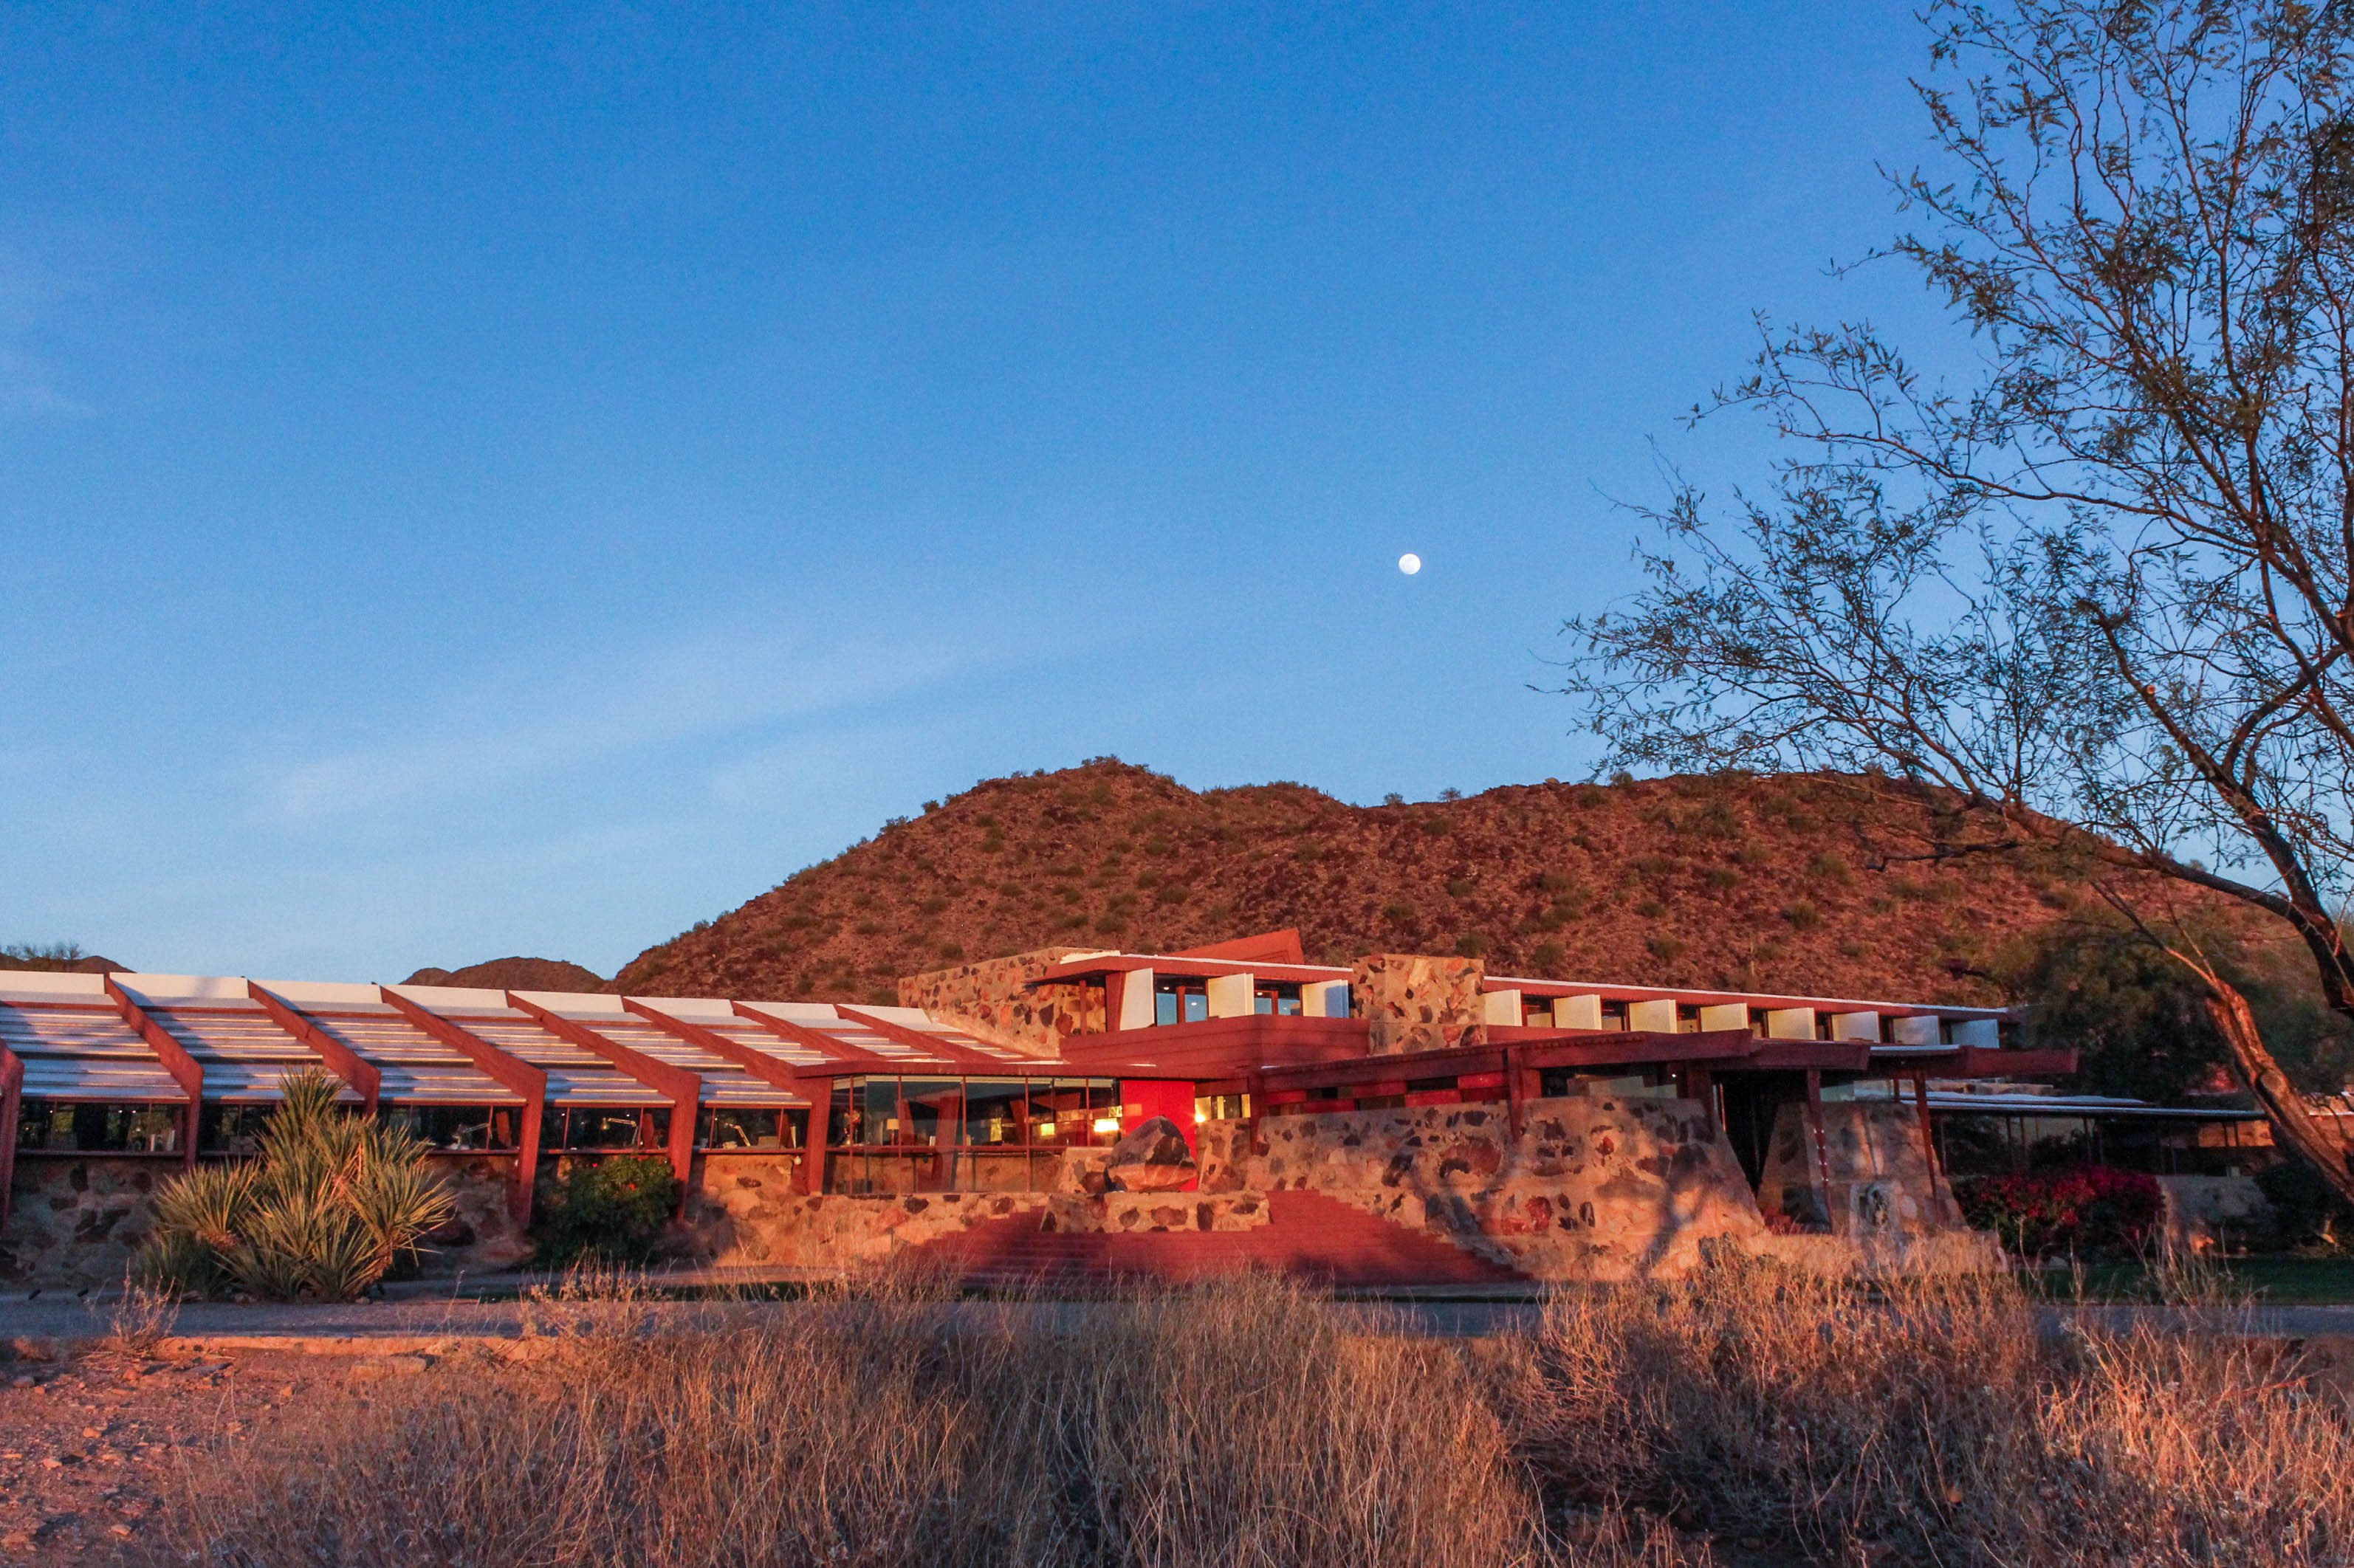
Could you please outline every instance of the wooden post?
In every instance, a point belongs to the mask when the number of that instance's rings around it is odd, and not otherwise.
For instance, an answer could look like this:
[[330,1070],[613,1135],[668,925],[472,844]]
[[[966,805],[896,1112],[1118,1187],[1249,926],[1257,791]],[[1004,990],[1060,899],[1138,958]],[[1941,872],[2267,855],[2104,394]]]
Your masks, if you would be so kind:
[[[1924,1151],[1928,1169],[1933,1199],[1940,1196],[1941,1179],[1944,1175],[1935,1141],[1933,1122],[1926,1097],[1925,1075],[1916,1073],[1914,1077],[1914,1097],[1918,1121],[1924,1143]],[[1950,1180],[1945,1180],[1943,1196],[1951,1199]]]

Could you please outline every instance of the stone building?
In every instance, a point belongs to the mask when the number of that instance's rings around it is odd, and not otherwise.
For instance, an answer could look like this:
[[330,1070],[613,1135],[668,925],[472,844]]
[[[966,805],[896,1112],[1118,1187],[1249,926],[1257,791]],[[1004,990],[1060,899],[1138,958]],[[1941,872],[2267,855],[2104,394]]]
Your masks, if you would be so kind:
[[564,1167],[626,1150],[667,1157],[686,1188],[675,1241],[681,1256],[722,1265],[846,1267],[922,1249],[968,1270],[1043,1266],[1191,1269],[1256,1262],[1356,1278],[1619,1278],[1681,1270],[1719,1245],[1831,1268],[1974,1266],[1988,1254],[1958,1221],[1928,1129],[1927,1085],[2065,1073],[2069,1054],[2017,1050],[1998,1010],[1490,977],[1475,959],[1374,954],[1346,967],[1307,964],[1290,931],[1171,955],[1054,948],[904,979],[897,1007],[121,975],[0,974],[0,1283],[119,1281],[159,1182],[200,1160],[240,1158],[289,1071],[321,1065],[341,1078],[355,1111],[391,1118],[427,1140],[461,1204],[433,1261],[480,1268],[523,1261],[535,1202]]

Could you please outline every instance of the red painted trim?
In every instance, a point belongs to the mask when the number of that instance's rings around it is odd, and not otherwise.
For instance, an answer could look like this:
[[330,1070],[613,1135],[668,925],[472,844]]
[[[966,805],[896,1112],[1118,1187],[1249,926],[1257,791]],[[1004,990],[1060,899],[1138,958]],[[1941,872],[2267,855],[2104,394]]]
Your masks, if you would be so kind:
[[1241,938],[1172,952],[1169,958],[1227,959],[1241,962],[1264,961],[1298,966],[1307,965],[1300,931],[1296,927],[1288,927]]
[[187,1099],[183,1131],[183,1164],[194,1169],[204,1085],[202,1067],[188,1053],[183,1044],[154,1020],[110,975],[103,977],[104,987],[124,1021],[141,1034],[181,1087]]
[[283,1031],[294,1036],[322,1059],[362,1097],[364,1112],[371,1118],[377,1113],[381,1086],[381,1072],[345,1044],[323,1032],[298,1008],[249,979],[248,993]]
[[620,998],[623,1009],[642,1020],[741,1068],[771,1086],[798,1094],[802,1093],[791,1064],[695,1023],[666,1013],[633,998]]
[[25,1068],[22,1060],[5,1045],[0,1045],[0,1228],[5,1226],[12,1210],[13,1181],[18,1138]]
[[646,1054],[597,1033],[589,1023],[567,1017],[526,1001],[512,991],[504,992],[509,1006],[526,1014],[546,1031],[610,1063],[648,1087],[671,1099],[673,1111],[667,1153],[681,1186],[680,1202],[683,1206],[692,1174],[693,1140],[699,1112],[702,1080],[697,1074]]
[[545,1072],[381,984],[376,988],[382,1000],[417,1027],[457,1051],[504,1087],[522,1097],[525,1103],[514,1187],[510,1196],[510,1210],[519,1222],[529,1220],[535,1194],[536,1164],[546,1097]]

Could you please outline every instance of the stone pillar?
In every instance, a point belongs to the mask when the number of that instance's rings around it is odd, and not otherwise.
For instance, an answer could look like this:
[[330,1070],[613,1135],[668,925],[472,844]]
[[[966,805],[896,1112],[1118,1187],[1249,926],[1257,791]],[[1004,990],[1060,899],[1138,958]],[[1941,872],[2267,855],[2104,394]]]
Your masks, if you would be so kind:
[[1370,1054],[1385,1055],[1486,1043],[1485,1012],[1481,989],[1485,968],[1477,959],[1378,954],[1357,961],[1352,981],[1358,1012],[1368,1020],[1371,1031]]

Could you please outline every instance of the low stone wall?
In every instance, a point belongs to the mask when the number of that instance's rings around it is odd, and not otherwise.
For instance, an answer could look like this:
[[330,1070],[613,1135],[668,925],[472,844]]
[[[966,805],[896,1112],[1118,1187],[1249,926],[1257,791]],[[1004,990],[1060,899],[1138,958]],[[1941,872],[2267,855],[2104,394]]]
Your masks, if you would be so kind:
[[516,1156],[511,1154],[438,1153],[429,1157],[429,1167],[451,1191],[458,1211],[452,1221],[427,1239],[430,1250],[420,1259],[426,1274],[510,1269],[527,1260],[534,1249],[525,1224],[516,1220],[510,1210],[510,1198]]
[[1543,1279],[1620,1279],[1681,1272],[1698,1263],[1704,1242],[1762,1236],[1765,1226],[1734,1155],[1705,1109],[1695,1101],[1596,1097],[1537,1099],[1523,1107],[1524,1134],[1515,1144],[1503,1104],[1468,1105],[1268,1118],[1257,1123],[1212,1122],[1203,1128],[1204,1190],[1312,1190],[1453,1241],[1469,1250]]
[[1094,1198],[1060,1194],[1048,1197],[1040,1227],[1049,1232],[1131,1234],[1186,1232],[1229,1233],[1263,1227],[1269,1223],[1270,1211],[1264,1193],[1246,1192],[1208,1197],[1196,1193],[1114,1193]]
[[1758,1195],[1759,1205],[1770,1221],[1778,1215],[1791,1226],[1847,1238],[1868,1249],[1893,1247],[1907,1238],[1966,1230],[1948,1187],[1933,1171],[1914,1107],[1893,1100],[1851,1100],[1823,1103],[1823,1161],[1830,1180],[1826,1192],[1803,1102],[1786,1103],[1777,1108]]
[[1369,1054],[1376,1056],[1485,1044],[1485,1006],[1481,991],[1485,967],[1475,959],[1375,953],[1356,961],[1351,980],[1352,1009],[1369,1023]]
[[151,1232],[151,1198],[157,1188],[182,1171],[182,1163],[174,1157],[89,1155],[68,1157],[20,1154],[16,1161],[9,1218],[0,1234],[0,1283],[11,1288],[80,1288],[121,1286],[130,1263]]

